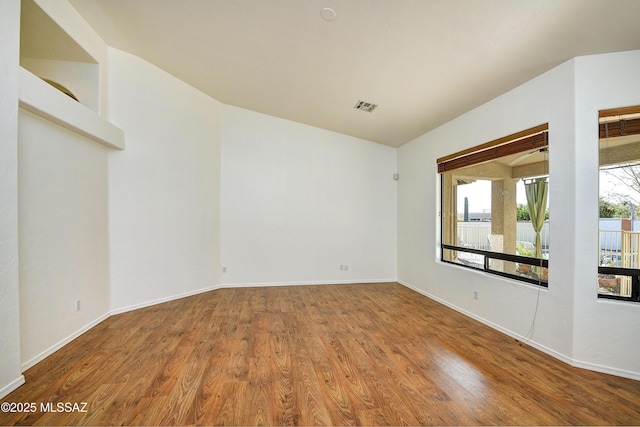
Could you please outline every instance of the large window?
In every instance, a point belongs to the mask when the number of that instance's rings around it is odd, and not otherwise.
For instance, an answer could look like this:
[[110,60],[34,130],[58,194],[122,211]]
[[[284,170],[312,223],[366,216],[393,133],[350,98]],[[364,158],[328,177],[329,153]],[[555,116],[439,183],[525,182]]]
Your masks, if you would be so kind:
[[600,169],[599,202],[600,208],[599,235],[598,297],[616,299],[640,302],[640,223],[639,219],[640,191],[640,106],[599,111]]
[[443,261],[544,286],[548,283],[549,216],[548,203],[548,127],[546,124],[438,159],[438,171],[441,175],[441,257]]

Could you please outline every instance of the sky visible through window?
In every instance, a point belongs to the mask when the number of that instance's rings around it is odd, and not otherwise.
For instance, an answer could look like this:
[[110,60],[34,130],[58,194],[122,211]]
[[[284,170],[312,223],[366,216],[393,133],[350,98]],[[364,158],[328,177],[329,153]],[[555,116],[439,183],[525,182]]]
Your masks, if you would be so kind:
[[[491,181],[487,180],[479,180],[471,184],[459,185],[457,188],[458,202],[458,211],[462,212],[464,208],[464,198],[468,196],[469,206],[469,212],[473,213],[490,212],[491,208]],[[519,180],[516,187],[517,195],[517,204],[527,204],[523,181]]]
[[607,200],[611,202],[621,202],[628,201],[632,202],[636,205],[640,203],[640,195],[636,190],[629,186],[624,184],[620,179],[615,177],[615,175],[620,175],[616,167],[602,169],[599,176],[599,195]]

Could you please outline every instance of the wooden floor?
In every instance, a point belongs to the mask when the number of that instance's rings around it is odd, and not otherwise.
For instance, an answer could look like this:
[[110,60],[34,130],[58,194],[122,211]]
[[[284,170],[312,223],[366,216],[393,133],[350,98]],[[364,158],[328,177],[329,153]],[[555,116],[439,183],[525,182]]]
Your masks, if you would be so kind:
[[[0,425],[427,425],[577,425],[640,424],[640,382],[573,368],[395,283],[373,284],[223,289],[111,317],[26,372],[27,383],[1,401],[36,405],[35,413],[0,413]],[[52,412],[47,409],[81,409],[86,401],[86,412]]]

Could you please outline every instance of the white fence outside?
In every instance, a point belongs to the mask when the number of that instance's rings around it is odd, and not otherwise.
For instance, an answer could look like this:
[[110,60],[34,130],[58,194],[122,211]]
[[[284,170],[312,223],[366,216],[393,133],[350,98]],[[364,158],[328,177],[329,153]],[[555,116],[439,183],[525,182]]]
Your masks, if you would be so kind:
[[[600,265],[621,266],[623,257],[622,253],[624,248],[628,259],[624,263],[627,267],[640,268],[640,221],[636,221],[633,228],[635,232],[624,232],[624,238],[620,219],[601,219],[599,232],[600,246]],[[484,250],[491,250],[490,242],[491,228],[491,222],[482,222],[473,221],[469,222],[458,222],[458,239],[459,245]],[[516,229],[516,240],[520,242],[529,242],[535,245],[535,232],[530,222],[518,222]],[[549,221],[546,221],[541,232],[541,238],[544,253],[549,249]]]
[[[633,225],[626,223],[625,228],[631,228],[631,231],[622,231],[622,219],[601,219],[599,228],[600,266],[613,266],[640,269],[640,221],[635,221]],[[484,222],[472,221],[470,222],[458,222],[457,232],[459,244],[466,247],[484,250],[491,250],[490,240],[491,232],[491,222]],[[611,278],[599,275],[598,280],[600,293],[627,296],[631,296],[631,276],[618,276]],[[530,222],[518,222],[516,229],[516,241],[521,242],[528,242],[535,244],[536,234]],[[546,221],[541,232],[543,256],[548,255],[549,241],[549,221]],[[460,254],[460,259],[470,264],[476,264],[481,267],[484,257],[473,254]],[[616,287],[600,283],[607,280],[613,280]]]
[[[483,250],[491,250],[490,244],[491,226],[491,222],[458,222],[458,238],[460,245]],[[536,234],[530,222],[518,222],[516,229],[516,241],[535,243],[536,239]],[[543,251],[549,248],[549,221],[546,221],[541,232],[541,239]]]

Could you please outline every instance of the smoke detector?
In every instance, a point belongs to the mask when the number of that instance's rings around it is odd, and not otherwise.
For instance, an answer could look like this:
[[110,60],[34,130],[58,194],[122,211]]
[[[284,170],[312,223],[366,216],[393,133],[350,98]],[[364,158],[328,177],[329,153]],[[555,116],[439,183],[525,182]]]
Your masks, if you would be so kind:
[[321,14],[322,18],[327,21],[331,21],[335,20],[337,15],[334,9],[327,7],[322,9]]
[[354,107],[356,109],[371,113],[374,109],[378,107],[378,105],[360,100],[359,100]]

